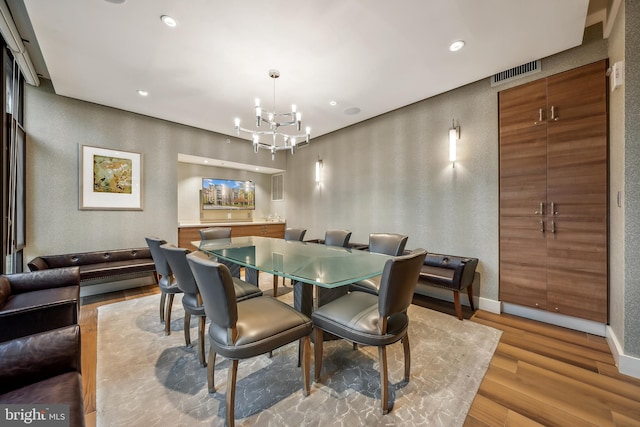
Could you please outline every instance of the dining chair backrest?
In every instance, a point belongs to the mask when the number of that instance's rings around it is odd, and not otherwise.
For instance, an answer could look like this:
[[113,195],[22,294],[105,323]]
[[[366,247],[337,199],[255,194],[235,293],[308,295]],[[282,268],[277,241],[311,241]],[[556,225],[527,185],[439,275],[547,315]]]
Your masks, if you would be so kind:
[[421,268],[427,252],[423,249],[415,249],[406,255],[395,257],[387,260],[384,267],[380,284],[378,304],[378,310],[381,317],[387,317],[397,313],[401,313],[406,312],[412,301]]
[[284,239],[290,241],[301,241],[303,240],[307,230],[306,229],[298,228],[287,228],[285,231],[284,235]]
[[349,242],[352,232],[345,230],[336,229],[326,230],[324,244],[329,246],[333,246],[348,247]]
[[232,227],[210,227],[208,228],[199,230],[202,240],[209,240],[227,238],[231,237]]
[[171,269],[167,262],[163,252],[161,251],[160,246],[167,243],[165,240],[154,237],[144,237],[150,250],[152,258],[154,262],[156,268],[156,272],[163,278],[168,278],[172,273]]
[[369,252],[383,254],[393,256],[398,256],[403,254],[408,238],[408,236],[399,234],[389,233],[371,233],[369,237]]
[[193,296],[197,295],[199,291],[189,265],[187,262],[186,255],[191,252],[186,249],[177,247],[171,244],[162,244],[159,249],[164,253],[164,255],[173,273],[179,288],[183,293],[192,295]]
[[218,327],[227,329],[235,327],[238,317],[236,297],[235,293],[233,280],[229,269],[224,265],[211,260],[198,257],[195,253],[187,254],[187,260],[191,269],[201,295],[205,309],[206,316]]

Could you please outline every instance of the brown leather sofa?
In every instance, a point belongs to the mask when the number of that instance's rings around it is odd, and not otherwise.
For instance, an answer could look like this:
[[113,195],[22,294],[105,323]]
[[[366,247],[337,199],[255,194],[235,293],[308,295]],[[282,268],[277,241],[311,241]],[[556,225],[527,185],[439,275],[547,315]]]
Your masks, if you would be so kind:
[[80,270],[80,280],[82,285],[105,279],[122,279],[126,276],[138,275],[146,273],[153,273],[155,278],[155,265],[148,247],[135,248],[56,255],[39,256],[31,260],[28,264],[29,271],[37,271],[55,268],[78,266]]
[[446,289],[452,290],[454,294],[454,303],[457,315],[460,320],[463,320],[462,310],[459,295],[460,291],[466,289],[468,295],[470,308],[475,311],[472,286],[474,280],[475,272],[478,262],[478,258],[472,258],[441,254],[432,253],[428,253],[425,258],[421,272],[417,284],[415,293],[419,294],[428,295],[428,286],[434,286]]
[[67,267],[20,274],[0,275],[0,342],[78,323],[80,279],[79,267]]
[[80,329],[78,325],[74,325],[14,339],[0,343],[0,404],[27,404],[31,405],[42,404],[69,404],[69,426],[85,426],[81,370],[81,354]]

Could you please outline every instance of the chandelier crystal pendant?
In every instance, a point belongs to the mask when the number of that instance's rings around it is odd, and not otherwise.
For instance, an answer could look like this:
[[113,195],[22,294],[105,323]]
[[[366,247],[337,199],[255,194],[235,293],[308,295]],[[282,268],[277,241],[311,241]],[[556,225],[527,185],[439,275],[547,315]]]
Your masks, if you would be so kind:
[[[294,135],[280,131],[280,127],[295,126],[298,133],[301,129],[301,113],[297,111],[296,105],[291,105],[291,112],[281,113],[275,113],[275,80],[280,77],[280,71],[271,68],[269,75],[273,80],[273,111],[263,111],[259,99],[255,98],[255,109],[256,127],[260,128],[263,123],[268,124],[269,130],[253,130],[241,127],[239,118],[235,118],[235,132],[237,137],[242,132],[251,134],[254,152],[258,153],[259,149],[266,149],[271,151],[272,159],[273,160],[277,151],[290,150],[293,155],[297,148],[305,146],[309,144],[310,134],[310,127],[306,127],[304,134],[296,134]],[[269,142],[261,141],[261,136],[265,136]]]

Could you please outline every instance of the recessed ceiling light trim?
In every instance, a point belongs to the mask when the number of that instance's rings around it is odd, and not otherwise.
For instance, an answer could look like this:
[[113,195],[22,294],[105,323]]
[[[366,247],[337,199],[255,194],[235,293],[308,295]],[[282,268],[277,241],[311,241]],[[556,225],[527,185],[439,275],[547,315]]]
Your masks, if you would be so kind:
[[170,16],[166,15],[162,15],[160,18],[163,23],[167,26],[172,28],[177,26],[177,21],[173,18]]
[[450,44],[449,49],[450,51],[455,52],[460,50],[465,46],[465,42],[462,40],[456,40]]
[[149,92],[145,90],[137,90],[138,95],[145,97],[149,95]]

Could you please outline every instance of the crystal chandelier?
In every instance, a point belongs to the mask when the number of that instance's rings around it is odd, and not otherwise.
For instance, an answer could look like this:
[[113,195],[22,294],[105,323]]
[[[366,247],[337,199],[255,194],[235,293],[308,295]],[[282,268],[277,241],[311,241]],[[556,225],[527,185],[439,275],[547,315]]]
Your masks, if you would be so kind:
[[[280,113],[275,113],[275,81],[281,75],[278,70],[273,69],[269,71],[269,75],[273,80],[273,111],[263,111],[260,105],[260,100],[256,98],[255,103],[255,109],[256,127],[260,128],[263,121],[269,126],[269,130],[252,130],[241,127],[239,118],[235,118],[235,130],[237,137],[242,132],[251,133],[254,151],[257,154],[260,148],[270,150],[273,160],[277,151],[290,150],[293,155],[297,148],[308,145],[310,137],[310,127],[306,127],[304,134],[300,134],[292,135],[281,131],[280,128],[287,126],[295,126],[298,133],[301,129],[301,113],[296,110],[296,106],[292,104],[290,112]],[[260,140],[264,134],[269,142],[265,142]]]

